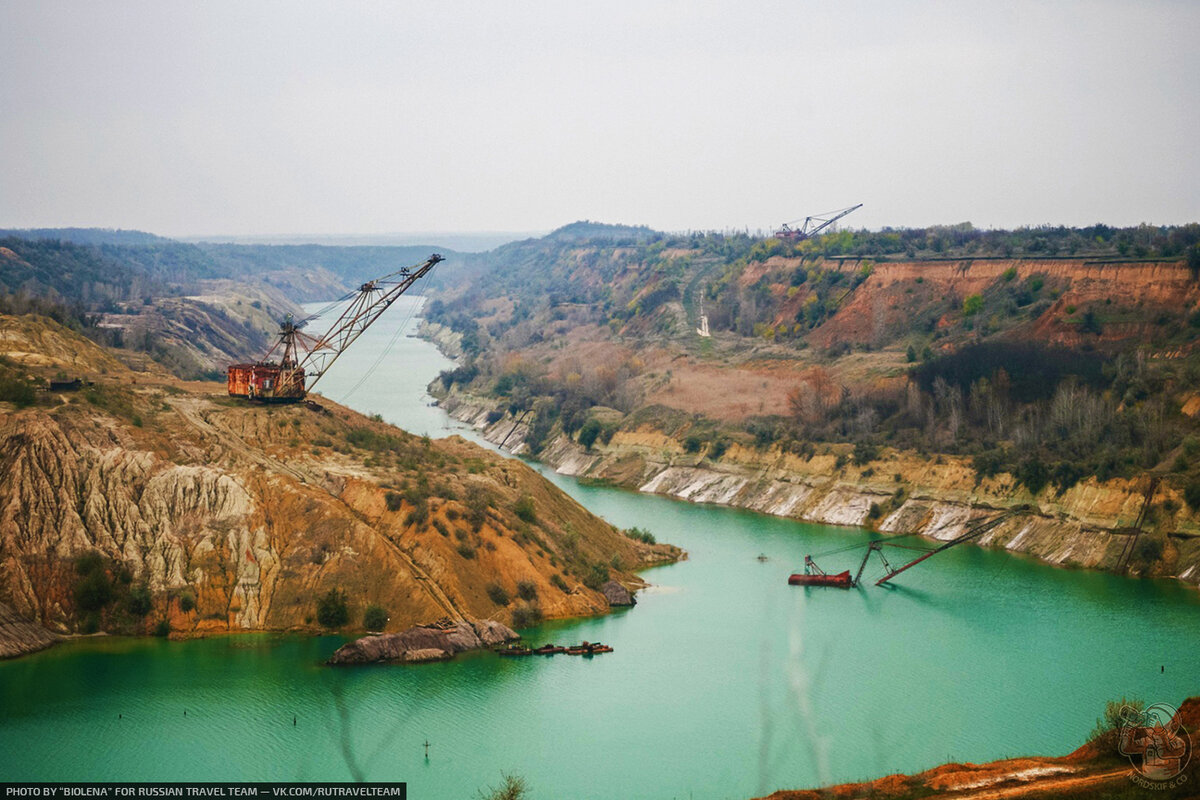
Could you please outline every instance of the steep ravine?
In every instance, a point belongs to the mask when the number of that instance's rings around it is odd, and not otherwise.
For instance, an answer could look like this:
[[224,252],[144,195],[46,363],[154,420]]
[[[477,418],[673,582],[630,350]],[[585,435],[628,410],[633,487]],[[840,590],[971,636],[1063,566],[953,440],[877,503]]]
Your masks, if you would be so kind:
[[[609,442],[587,450],[561,434],[544,447],[537,457],[563,474],[608,481],[624,487],[699,502],[722,504],[822,524],[869,527],[888,534],[915,533],[945,541],[962,534],[972,522],[990,517],[998,510],[1029,504],[1038,510],[1017,515],[978,539],[978,544],[1028,554],[1055,565],[1114,570],[1130,537],[1119,529],[1132,527],[1143,505],[1147,479],[1084,480],[1058,497],[1051,488],[1033,497],[1005,473],[979,482],[967,460],[951,456],[919,456],[914,453],[885,451],[869,465],[837,467],[837,455],[849,447],[832,446],[831,452],[808,459],[774,449],[763,451],[733,444],[717,462],[684,452],[683,443],[651,428],[617,431]],[[1127,567],[1130,574],[1171,576],[1200,587],[1200,521],[1188,512],[1178,493],[1164,484],[1157,489],[1153,521],[1144,527],[1143,545]],[[501,406],[487,399],[454,392],[440,401],[452,417],[477,427],[488,440],[516,453],[524,451],[524,426],[508,415],[489,423]]]

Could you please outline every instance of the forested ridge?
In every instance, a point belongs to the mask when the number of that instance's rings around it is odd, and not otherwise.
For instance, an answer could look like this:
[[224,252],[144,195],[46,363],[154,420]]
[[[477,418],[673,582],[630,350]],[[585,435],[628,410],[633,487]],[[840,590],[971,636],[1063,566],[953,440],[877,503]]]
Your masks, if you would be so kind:
[[[582,223],[572,233],[507,245],[481,257],[467,281],[430,304],[429,318],[460,333],[464,364],[443,376],[441,384],[504,399],[507,411],[528,419],[533,451],[561,430],[589,447],[617,430],[649,424],[684,439],[689,451],[718,461],[731,442],[811,456],[832,446],[853,445],[845,459],[866,466],[885,447],[969,456],[981,479],[1006,472],[1031,492],[1062,491],[1085,478],[1133,477],[1151,470],[1193,487],[1189,495],[1200,508],[1200,433],[1188,405],[1200,380],[1200,225],[979,230],[968,224],[917,229],[843,230],[798,243],[735,232],[656,233],[616,227],[595,235],[596,223]],[[763,392],[754,374],[786,384],[771,413],[713,416],[686,389],[700,371],[716,393],[730,382],[743,382],[750,397]],[[695,334],[702,305],[713,337]],[[601,359],[583,357],[600,343],[607,345]]]

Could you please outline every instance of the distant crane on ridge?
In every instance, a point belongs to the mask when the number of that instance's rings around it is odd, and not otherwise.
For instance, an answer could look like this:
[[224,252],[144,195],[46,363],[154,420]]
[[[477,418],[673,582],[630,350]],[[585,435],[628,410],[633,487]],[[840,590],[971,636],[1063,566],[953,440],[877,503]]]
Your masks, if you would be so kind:
[[790,227],[801,220],[795,220],[789,223],[785,223],[773,233],[776,238],[797,242],[811,238],[843,217],[862,207],[861,203],[850,207],[834,211],[809,216],[803,219],[803,225],[797,228]]

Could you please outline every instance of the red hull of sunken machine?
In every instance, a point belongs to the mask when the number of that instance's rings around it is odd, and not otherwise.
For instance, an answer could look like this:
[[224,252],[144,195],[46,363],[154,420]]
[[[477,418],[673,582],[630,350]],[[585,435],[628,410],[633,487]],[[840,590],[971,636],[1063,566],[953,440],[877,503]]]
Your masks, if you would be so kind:
[[231,365],[227,372],[228,395],[260,402],[288,403],[302,401],[338,356],[399,297],[443,259],[435,253],[425,263],[414,268],[404,268],[363,284],[357,289],[329,306],[327,311],[348,300],[349,304],[325,334],[316,336],[303,331],[307,324],[321,316],[321,311],[296,323],[289,315],[281,325],[278,341],[261,361]]
[[812,586],[825,586],[850,589],[853,585],[849,570],[836,574],[814,573],[793,573],[788,580],[789,585]]

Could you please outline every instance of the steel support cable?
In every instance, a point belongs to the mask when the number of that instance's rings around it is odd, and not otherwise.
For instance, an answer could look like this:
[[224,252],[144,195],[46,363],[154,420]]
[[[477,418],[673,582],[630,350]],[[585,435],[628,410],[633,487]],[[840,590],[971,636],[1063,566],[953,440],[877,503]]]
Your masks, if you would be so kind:
[[[299,365],[306,368],[311,360],[315,368],[311,373],[313,377],[306,391],[312,391],[321,378],[346,349],[382,314],[403,294],[444,259],[439,254],[434,254],[413,273],[406,267],[388,275],[404,275],[404,280],[393,282],[378,279],[362,285],[359,289],[357,298],[353,300],[322,339],[321,353],[310,352],[309,356]],[[385,291],[379,288],[379,281],[387,283],[392,287]],[[386,350],[377,361],[376,365],[387,354]],[[362,384],[361,380],[351,391],[355,391]],[[381,296],[373,298],[375,292],[382,292]]]
[[405,318],[397,328],[387,345],[360,379],[338,402],[345,403],[370,377],[394,347],[400,336],[407,328],[418,308],[418,304],[413,304]]
[[339,305],[357,295],[358,291],[352,291],[331,302],[323,308],[304,317],[296,323],[297,327],[304,325],[321,317],[326,314]]
[[824,557],[862,548],[864,545],[859,543],[840,548],[811,555],[808,557],[813,558]]
[[364,373],[356,383],[340,398],[338,402],[343,404],[370,378],[386,356],[390,354],[398,339],[407,324],[408,320],[405,320],[396,330],[386,346],[368,369]]

